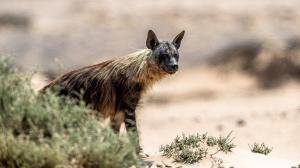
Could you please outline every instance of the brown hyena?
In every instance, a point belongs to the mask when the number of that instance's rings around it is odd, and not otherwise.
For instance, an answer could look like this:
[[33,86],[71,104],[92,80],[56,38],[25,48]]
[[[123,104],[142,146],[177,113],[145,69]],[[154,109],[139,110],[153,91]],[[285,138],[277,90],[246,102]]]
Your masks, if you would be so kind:
[[136,118],[135,110],[143,93],[155,82],[165,77],[170,74],[174,74],[178,69],[178,63],[179,55],[178,50],[185,32],[183,31],[175,37],[172,42],[163,41],[159,41],[153,31],[149,30],[146,42],[147,49],[141,50],[121,58],[110,60],[94,65],[84,67],[80,69],[74,70],[63,75],[54,80],[42,89],[42,91],[57,86],[59,95],[66,95],[77,99],[81,98],[91,107],[105,118],[110,117],[112,128],[118,133],[122,122],[125,122],[126,131],[130,130],[137,133]]

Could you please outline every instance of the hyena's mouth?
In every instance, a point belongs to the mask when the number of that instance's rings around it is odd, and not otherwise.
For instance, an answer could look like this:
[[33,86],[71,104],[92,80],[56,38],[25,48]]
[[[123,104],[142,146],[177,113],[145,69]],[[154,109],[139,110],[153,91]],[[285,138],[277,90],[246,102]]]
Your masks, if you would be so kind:
[[169,74],[175,74],[178,70],[178,66],[164,66],[162,67],[163,71],[164,71]]

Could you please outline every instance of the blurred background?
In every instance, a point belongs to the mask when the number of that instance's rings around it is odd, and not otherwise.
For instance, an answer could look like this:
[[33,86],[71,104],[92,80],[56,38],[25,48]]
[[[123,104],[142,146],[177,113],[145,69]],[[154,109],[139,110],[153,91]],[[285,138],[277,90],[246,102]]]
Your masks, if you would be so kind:
[[168,143],[178,134],[185,133],[207,132],[214,135],[225,135],[232,131],[236,144],[242,148],[248,149],[248,144],[255,142],[264,142],[274,149],[270,155],[299,161],[300,155],[300,93],[300,29],[300,0],[294,0],[225,0],[154,0],[150,1],[132,0],[123,1],[119,0],[53,0],[49,1],[31,0],[0,0],[0,55],[9,57],[13,65],[25,71],[41,69],[43,73],[35,77],[33,81],[34,86],[38,88],[58,75],[69,70],[101,61],[121,56],[145,48],[146,33],[152,28],[160,39],[171,40],[182,30],[187,30],[180,51],[180,71],[174,75],[154,86],[141,103],[139,110],[139,120],[142,142],[145,152],[151,154],[157,152],[160,145]]

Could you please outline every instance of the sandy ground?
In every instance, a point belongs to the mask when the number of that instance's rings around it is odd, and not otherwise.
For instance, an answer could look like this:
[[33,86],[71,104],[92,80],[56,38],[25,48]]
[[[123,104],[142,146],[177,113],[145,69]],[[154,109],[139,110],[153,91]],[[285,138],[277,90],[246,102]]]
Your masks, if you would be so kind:
[[[279,168],[287,168],[296,167],[298,166],[297,162],[289,161],[290,160],[281,159],[274,157],[267,156],[259,154],[252,153],[246,150],[241,149],[239,148],[235,148],[231,154],[223,154],[218,156],[220,159],[221,157],[223,162],[221,166],[224,168]],[[200,161],[202,162],[186,165],[188,164],[177,163],[173,162],[172,159],[165,158],[160,156],[153,156],[148,158],[149,163],[153,163],[151,168],[163,167],[178,168],[217,168],[218,166],[209,159],[204,159]]]
[[225,75],[218,70],[213,70],[209,68],[193,68],[195,69],[184,70],[157,85],[148,93],[139,110],[139,123],[143,147],[145,152],[151,155],[157,156],[160,145],[166,144],[172,141],[176,136],[186,132],[186,134],[199,132],[203,133],[207,132],[213,135],[226,135],[233,130],[234,141],[238,148],[238,154],[229,157],[231,158],[243,156],[244,160],[248,157],[249,149],[248,145],[257,142],[263,142],[274,149],[269,156],[300,162],[300,134],[299,130],[300,126],[300,94],[299,96],[300,86],[293,82],[291,82],[280,88],[269,90],[257,89],[255,79],[243,74],[237,73],[232,73]]

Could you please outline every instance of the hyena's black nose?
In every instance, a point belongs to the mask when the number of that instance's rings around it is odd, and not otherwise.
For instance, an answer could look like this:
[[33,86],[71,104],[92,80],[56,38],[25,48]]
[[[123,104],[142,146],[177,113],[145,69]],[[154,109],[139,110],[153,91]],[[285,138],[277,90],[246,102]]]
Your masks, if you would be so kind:
[[173,71],[177,71],[178,69],[178,64],[172,64],[174,65],[170,65],[170,67]]

